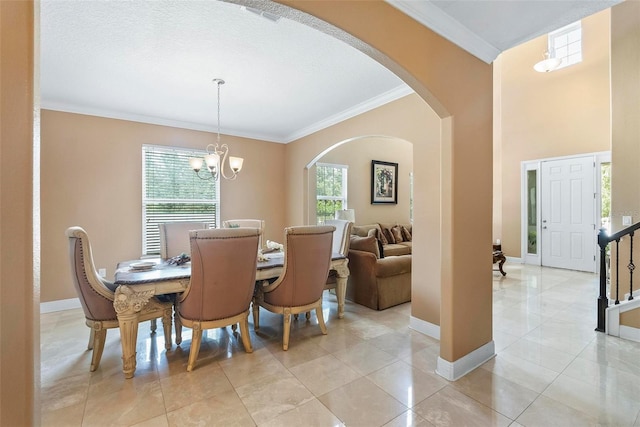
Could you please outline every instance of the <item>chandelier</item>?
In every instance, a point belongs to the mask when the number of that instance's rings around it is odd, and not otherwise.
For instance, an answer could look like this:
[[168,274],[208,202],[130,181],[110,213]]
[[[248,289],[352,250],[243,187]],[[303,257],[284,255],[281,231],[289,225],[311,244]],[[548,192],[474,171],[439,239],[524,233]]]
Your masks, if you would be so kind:
[[[219,180],[221,176],[228,180],[234,180],[242,169],[243,163],[243,158],[228,156],[229,152],[229,148],[227,144],[220,144],[220,86],[226,83],[223,79],[215,78],[212,83],[217,84],[217,140],[216,144],[209,144],[206,149],[207,153],[203,158],[190,158],[189,162],[191,167],[199,178],[206,180]],[[227,161],[232,174],[228,175],[225,172],[225,165]],[[205,165],[208,175],[205,171],[204,176],[199,173]]]

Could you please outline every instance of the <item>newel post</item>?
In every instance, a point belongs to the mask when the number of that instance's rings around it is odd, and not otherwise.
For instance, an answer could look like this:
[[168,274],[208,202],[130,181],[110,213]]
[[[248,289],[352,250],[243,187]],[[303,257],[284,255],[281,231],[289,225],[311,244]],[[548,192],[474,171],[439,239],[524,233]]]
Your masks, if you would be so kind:
[[598,235],[598,245],[600,248],[600,288],[597,306],[598,318],[596,331],[605,332],[605,322],[606,310],[608,306],[608,298],[606,294],[607,278],[606,253],[606,249],[609,243],[608,234],[607,230],[604,228],[600,228]]

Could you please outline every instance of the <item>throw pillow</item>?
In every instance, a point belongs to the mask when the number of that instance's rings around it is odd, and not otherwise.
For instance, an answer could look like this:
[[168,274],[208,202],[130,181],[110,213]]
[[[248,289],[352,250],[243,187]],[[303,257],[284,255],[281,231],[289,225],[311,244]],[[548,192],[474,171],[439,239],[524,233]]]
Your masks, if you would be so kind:
[[376,240],[378,247],[379,254],[379,258],[384,258],[384,249],[383,245],[381,241],[378,237],[380,234],[379,230],[376,228],[369,230],[368,234],[368,238],[372,236],[376,238]]
[[382,231],[387,241],[391,244],[395,244],[396,242],[393,234],[389,228],[382,228]]
[[392,227],[391,231],[393,236],[395,240],[395,243],[400,243],[404,241],[401,227],[400,225]]
[[380,255],[378,247],[377,240],[374,236],[363,237],[351,235],[350,240],[350,249],[364,251],[372,253],[377,256],[375,257],[380,259]]
[[376,228],[377,234],[377,238],[381,241],[382,245],[385,245],[389,243],[389,242],[386,237],[381,228]]
[[406,228],[405,226],[401,226],[402,233],[404,240],[404,241],[411,242],[412,240],[412,238],[411,231]]

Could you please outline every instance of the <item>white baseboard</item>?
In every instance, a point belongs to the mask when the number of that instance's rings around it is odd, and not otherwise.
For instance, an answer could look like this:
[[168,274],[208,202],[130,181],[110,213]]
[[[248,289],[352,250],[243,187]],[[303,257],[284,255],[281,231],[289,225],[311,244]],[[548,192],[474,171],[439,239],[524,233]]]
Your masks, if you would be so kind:
[[450,381],[455,381],[478,367],[495,356],[495,345],[493,340],[455,361],[451,362],[438,357],[437,364],[436,373],[441,376]]
[[640,342],[640,329],[627,326],[623,325],[619,325],[619,337],[625,339],[637,342]]
[[518,264],[523,264],[524,262],[522,258],[516,257],[506,256],[506,261],[511,263]]
[[72,299],[59,300],[47,302],[40,303],[40,314],[66,310],[78,308],[81,308],[81,304],[78,298],[70,298]]
[[435,339],[440,339],[440,326],[425,321],[412,316],[410,318],[409,328]]

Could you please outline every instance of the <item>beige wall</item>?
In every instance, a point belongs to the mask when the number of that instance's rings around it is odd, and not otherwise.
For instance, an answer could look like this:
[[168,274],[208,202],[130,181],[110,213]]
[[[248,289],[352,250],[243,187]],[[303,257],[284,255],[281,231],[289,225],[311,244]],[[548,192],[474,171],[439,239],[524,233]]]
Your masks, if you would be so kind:
[[38,285],[37,236],[38,224],[34,220],[33,197],[38,195],[38,186],[34,182],[34,170],[40,165],[33,161],[34,149],[34,30],[34,4],[30,2],[15,2],[1,1],[0,9],[0,255],[0,426],[26,426],[39,424],[39,411],[37,391],[39,387],[39,322],[33,320],[37,319]]
[[[395,222],[408,214],[408,207],[370,205],[370,163],[371,159],[388,160],[387,150],[379,151],[373,158],[375,150],[360,152],[360,146],[371,141],[366,135],[377,135],[372,141],[382,142],[388,139],[403,141],[394,143],[404,145],[406,150],[411,149],[414,168],[414,202],[413,257],[420,257],[421,251],[429,254],[413,265],[412,284],[412,314],[435,325],[440,325],[440,251],[432,249],[440,246],[440,220],[441,216],[440,195],[440,120],[433,110],[417,95],[413,94],[313,134],[287,145],[287,163],[297,165],[296,170],[291,171],[293,178],[287,180],[289,198],[289,208],[301,217],[299,224],[305,223],[307,216],[311,215],[306,205],[314,198],[313,183],[307,188],[305,167],[318,158],[338,160],[341,156],[333,154],[345,149],[348,156],[354,156],[362,170],[361,194],[355,196],[352,191],[359,186],[350,182],[354,174],[351,167],[349,173],[349,199],[357,196],[356,208],[356,223],[382,222],[381,217]],[[341,142],[346,142],[323,156],[325,152]],[[408,184],[403,191],[408,191]],[[404,196],[400,194],[400,202]]]
[[[640,222],[640,119],[640,50],[640,2],[626,1],[611,9],[611,82],[612,92],[611,113],[613,134],[612,159],[612,231],[622,230],[621,217],[625,215],[631,215],[634,223]],[[622,314],[620,321],[622,325],[640,328],[640,311],[636,310]],[[621,265],[627,265],[628,255],[621,251]],[[640,263],[638,257],[634,255],[636,266]],[[620,283],[629,283],[622,278]],[[628,293],[628,284],[623,291]],[[627,248],[623,243],[620,248]],[[634,289],[638,289],[637,282]]]
[[[86,229],[91,239],[97,268],[107,268],[108,277],[113,275],[117,261],[139,258],[142,253],[142,210],[141,199],[142,159],[141,148],[143,144],[164,145],[201,149],[215,140],[215,134],[83,115],[42,110],[42,302],[77,297],[70,278],[67,242],[64,232],[67,227],[78,225]],[[285,224],[284,217],[284,145],[240,138],[223,136],[223,141],[229,144],[232,154],[245,159],[243,170],[235,181],[221,181],[221,219],[242,218],[263,218],[266,222],[265,239],[281,241]]]
[[531,160],[611,150],[609,56],[610,11],[607,10],[582,20],[583,44],[583,59],[581,63],[548,73],[538,73],[533,70],[533,64],[542,58],[541,53],[546,49],[547,37],[543,36],[502,53],[494,65],[496,75],[500,77],[500,91],[496,91],[494,106],[497,116],[496,120],[495,145],[500,148],[494,173],[501,174],[501,179],[494,186],[494,191],[501,200],[501,211],[495,213],[494,240],[499,237],[507,256],[521,257],[521,161]]
[[[392,222],[409,223],[410,217],[410,174],[413,170],[413,145],[409,142],[401,139],[390,137],[383,137],[365,136],[347,142],[335,148],[318,160],[320,162],[348,165],[348,207],[355,210],[356,218],[356,224],[367,224],[379,222],[391,223]],[[371,204],[371,160],[398,163],[398,204]],[[310,200],[314,200],[313,184],[309,190]]]
[[[416,209],[425,209],[428,202],[439,203],[440,221],[436,224],[422,222],[424,212],[416,212],[415,227],[440,237],[437,241],[417,241],[414,245],[414,275],[426,282],[437,283],[441,288],[441,316],[432,322],[433,312],[426,312],[421,298],[414,298],[411,313],[419,319],[440,325],[442,359],[452,362],[491,342],[491,256],[486,249],[491,243],[492,207],[492,174],[486,172],[492,170],[492,67],[472,56],[382,1],[357,2],[281,1],[346,31],[342,33],[334,28],[318,27],[346,40],[353,36],[374,49],[363,48],[410,84],[441,118],[440,131],[430,137],[439,142],[440,186],[441,192],[434,197],[416,191]],[[309,159],[296,157],[299,153],[287,151],[288,215],[290,222],[304,222],[303,210],[305,199],[302,186],[295,184]],[[432,159],[419,157],[425,152],[414,149],[415,187],[427,188],[430,171],[427,166]],[[428,270],[419,268],[428,264],[435,251],[441,255],[439,268]],[[314,24],[319,22],[303,17],[298,18]],[[414,294],[421,291],[413,282]],[[428,125],[428,117],[419,121]]]

